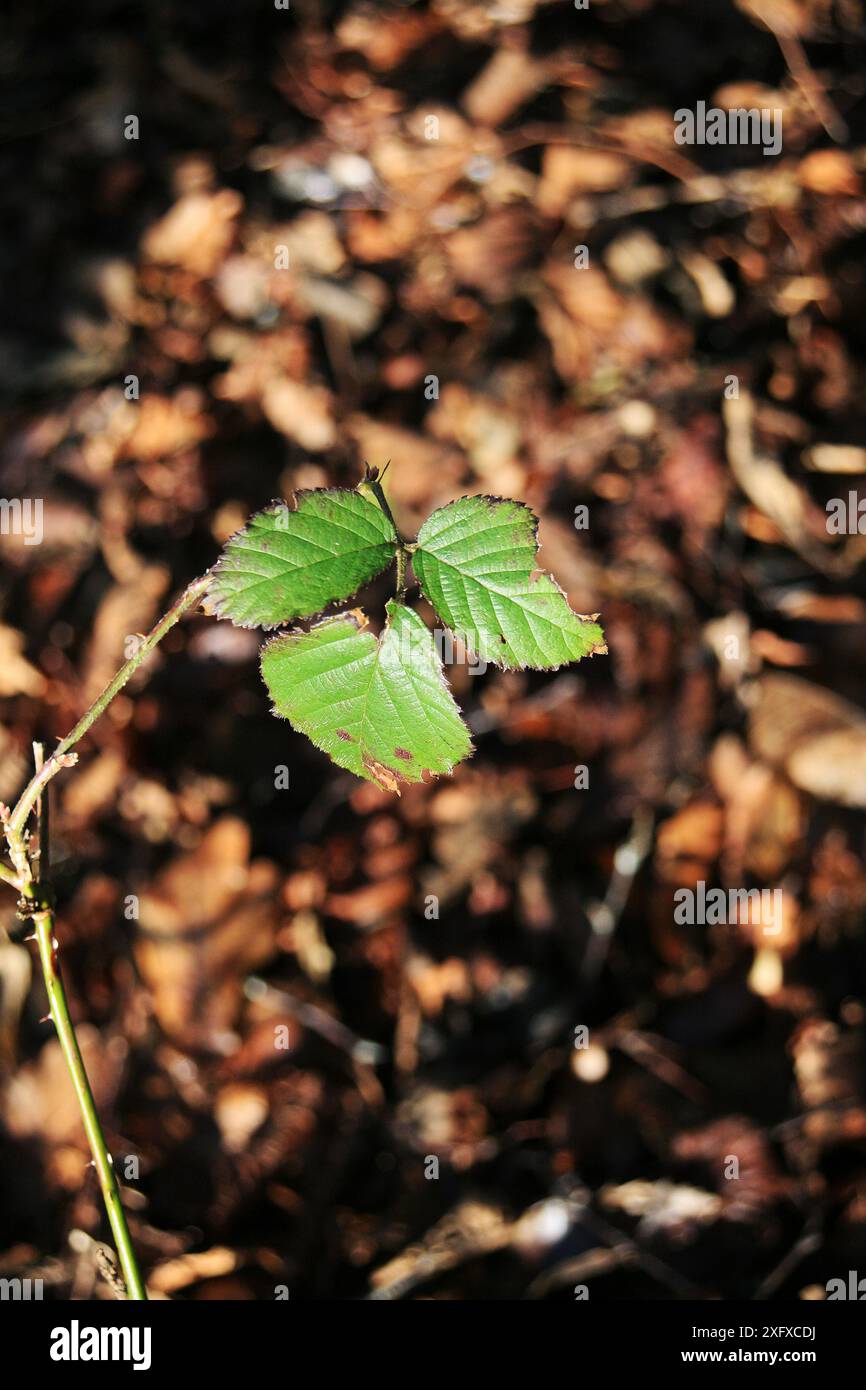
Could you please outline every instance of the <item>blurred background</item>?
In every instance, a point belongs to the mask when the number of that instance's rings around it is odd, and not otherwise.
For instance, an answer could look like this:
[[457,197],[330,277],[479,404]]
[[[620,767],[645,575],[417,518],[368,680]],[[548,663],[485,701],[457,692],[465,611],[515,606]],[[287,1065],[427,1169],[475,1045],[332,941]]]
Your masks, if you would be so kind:
[[[252,511],[300,486],[356,485],[364,458],[381,467],[404,535],[438,505],[473,491],[522,498],[541,516],[542,558],[579,612],[602,612],[610,654],[555,673],[450,672],[477,749],[451,779],[391,796],[342,772],[268,711],[255,635],[196,615],[176,628],[80,747],[81,765],[54,782],[53,869],[70,1000],[153,1296],[205,1299],[570,1299],[812,1298],[866,1259],[866,1104],[864,1100],[866,661],[864,379],[864,7],[860,0],[592,0],[587,10],[541,0],[245,4],[11,2],[0,39],[0,281],[0,494],[43,502],[41,544],[4,526],[0,618],[0,798],[12,802],[28,777],[31,739],[61,737],[170,603]],[[76,1108],[9,889],[0,914],[0,1276],[43,1277],[46,1297],[111,1298],[96,1255],[107,1231]],[[784,148],[677,145],[673,112],[699,103],[782,111]],[[782,890],[778,923],[678,924],[673,894],[700,883]],[[376,622],[392,586],[386,575],[360,596]],[[846,503],[847,526],[827,527],[834,498]]]

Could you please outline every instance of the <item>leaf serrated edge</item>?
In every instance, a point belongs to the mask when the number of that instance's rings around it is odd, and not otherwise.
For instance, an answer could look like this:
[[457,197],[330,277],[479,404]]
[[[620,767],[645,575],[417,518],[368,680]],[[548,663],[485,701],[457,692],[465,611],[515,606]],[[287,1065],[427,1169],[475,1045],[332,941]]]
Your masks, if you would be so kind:
[[[229,547],[253,526],[257,518],[286,510],[295,513],[299,510],[300,499],[316,494],[337,494],[358,495],[365,501],[369,501],[353,488],[304,488],[293,491],[291,501],[293,505],[284,499],[275,499],[248,517],[244,524],[223,542],[222,553],[210,570],[211,584],[226,569]],[[203,612],[219,620],[228,620],[236,627],[243,630],[260,630],[264,632],[274,632],[298,621],[299,617],[291,617],[278,622],[267,623],[237,620],[224,610],[231,594],[222,599],[211,593],[209,588],[202,600]],[[322,608],[306,616],[303,620],[320,618],[333,603],[350,603],[370,579],[375,578],[393,563],[393,556],[383,567],[349,594],[332,600]],[[395,556],[399,537],[394,533]]]
[[[537,555],[539,547],[538,532],[540,521],[537,515],[528,504],[519,499],[503,497],[498,495],[481,493],[462,495],[437,508],[427,516],[419,529],[419,534],[430,521],[440,513],[448,510],[464,500],[482,501],[496,505],[505,503],[518,508],[528,513],[532,523],[532,530]],[[423,544],[418,546],[423,550]]]
[[[426,767],[420,769],[420,777],[414,781],[402,775],[399,769],[382,764],[368,754],[362,754],[362,764],[369,774],[369,779],[382,789],[401,795],[401,786],[429,785],[443,775],[451,775],[454,767],[472,757],[476,751],[468,724],[446,678],[443,664],[433,646],[440,683],[452,700],[468,737],[468,749],[464,756],[449,763],[444,773],[437,773]],[[317,629],[349,619],[360,633],[369,627],[369,620],[363,609],[355,608],[324,618],[307,628],[277,634],[264,644],[259,655],[260,674],[266,689],[270,692],[264,673],[264,661],[267,650],[278,644],[284,644],[303,638]],[[326,749],[304,730],[297,728],[288,716],[282,713],[272,700],[271,712],[274,717],[286,720],[296,732],[305,737],[333,763]],[[392,599],[386,605],[386,625],[374,640],[376,652],[380,650],[391,621],[391,607],[398,607],[414,613],[413,609]],[[432,633],[427,630],[433,645]]]
[[[432,608],[437,619],[475,656],[502,670],[534,670],[557,671],[563,667],[596,655],[608,655],[608,648],[605,642],[595,643],[582,655],[563,663],[529,666],[521,661],[513,664],[498,660],[492,655],[484,657],[468,643],[468,634],[461,633],[442,616],[418,579],[423,596]],[[533,558],[537,560],[541,547],[539,537],[540,517],[525,503],[518,499],[508,498],[490,494],[465,494],[438,508],[427,517],[419,530],[419,534],[433,517],[464,500],[481,500],[494,505],[505,503],[525,511],[531,519],[533,540],[535,549]],[[529,583],[536,582],[541,575],[545,575],[564,599],[569,611],[583,622],[597,622],[601,614],[586,615],[578,613],[572,608],[567,594],[551,571],[538,566],[530,573]],[[419,552],[424,553],[424,546],[420,539],[412,553],[414,571],[414,555]]]
[[[307,627],[299,627],[277,633],[264,642],[259,653],[259,666],[261,671],[266,651],[278,644],[298,640],[325,626],[348,620],[353,623],[357,631],[361,632],[369,627],[369,619],[362,608],[352,608],[335,614],[317,618]],[[272,707],[272,713],[279,717],[283,718],[276,709]],[[375,638],[371,631],[370,636]]]

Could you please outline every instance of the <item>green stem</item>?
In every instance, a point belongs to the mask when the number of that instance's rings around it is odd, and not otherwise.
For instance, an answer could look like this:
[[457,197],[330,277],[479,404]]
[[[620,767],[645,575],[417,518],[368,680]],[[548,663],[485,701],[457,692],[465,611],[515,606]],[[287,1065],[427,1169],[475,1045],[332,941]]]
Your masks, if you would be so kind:
[[[129,1300],[147,1301],[146,1289],[140,1275],[122,1204],[113,1164],[99,1120],[93,1096],[69,1011],[59,964],[51,890],[47,880],[50,866],[50,840],[48,795],[46,788],[37,800],[37,846],[34,851],[31,845],[28,861],[31,876],[22,886],[22,896],[32,904],[32,919],[52,1018],[76,1096],[114,1239]],[[44,750],[40,743],[33,744],[37,777],[44,771]]]
[[8,884],[20,892],[21,886],[20,881],[13,870],[0,863],[0,880]]
[[397,567],[396,578],[396,596],[399,602],[403,602],[405,597],[406,587],[407,552],[401,543],[396,552],[396,563]]
[[404,602],[407,584],[407,563],[409,550],[400,534],[394,517],[379,480],[383,474],[369,468],[360,486],[369,487],[381,509],[390,522],[397,537],[396,562],[396,597],[399,602]]
[[383,512],[390,521],[399,540],[399,533],[395,519],[386,498],[381,484],[376,477],[368,480],[365,480],[376,498],[378,504]]
[[[135,1301],[147,1301],[147,1295],[144,1283],[139,1272],[111,1156],[108,1150],[70,1015],[60,970],[54,933],[54,913],[46,907],[37,911],[33,917],[35,932],[51,1013],[65,1061],[75,1092],[112,1232],[129,1299]],[[33,885],[27,885],[25,896],[34,897]]]
[[30,813],[43,788],[60,769],[72,761],[64,756],[83,736],[127,683],[147,656],[187,611],[198,604],[210,583],[210,574],[194,580],[174,604],[152,629],[133,656],[124,664],[66,737],[61,742],[25,789],[11,814],[7,830],[14,836],[20,836]]
[[[122,667],[45,762],[41,745],[34,745],[36,770],[13,811],[4,817],[3,828],[16,874],[0,865],[0,880],[18,888],[30,907],[51,1014],[79,1107],[130,1300],[142,1301],[148,1298],[139,1272],[120,1197],[119,1189],[68,1008],[57,956],[51,892],[46,880],[49,846],[47,815],[47,787],[54,774],[77,761],[77,755],[70,752],[131,678],[142,662],[186,612],[199,603],[210,583],[209,573],[192,582],[146,637],[136,652]],[[39,833],[38,857],[34,854],[24,829],[35,806]]]

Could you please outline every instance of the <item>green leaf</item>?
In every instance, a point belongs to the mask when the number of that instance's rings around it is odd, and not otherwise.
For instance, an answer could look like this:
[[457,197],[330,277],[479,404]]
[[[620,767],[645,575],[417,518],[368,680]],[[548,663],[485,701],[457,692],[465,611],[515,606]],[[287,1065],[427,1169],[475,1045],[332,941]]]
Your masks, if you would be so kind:
[[350,489],[303,490],[296,494],[296,511],[279,501],[252,517],[246,526],[228,541],[216,565],[203,607],[218,618],[228,618],[238,627],[274,628],[292,619],[318,614],[333,601],[348,598],[393,560],[398,540],[392,523],[377,505]]
[[399,792],[399,781],[418,782],[428,773],[447,773],[472,751],[470,736],[444,678],[432,634],[415,612],[392,599],[387,606],[387,626],[378,641],[366,628],[366,618],[360,609],[319,622],[309,632],[285,633],[267,643],[262,654],[262,672],[277,714],[286,718],[340,766],[387,789]]
[[516,501],[484,496],[464,497],[432,513],[421,528],[413,558],[413,569],[423,592],[440,618],[478,657],[502,667],[548,669],[606,650],[602,628],[591,619],[574,613],[553,577],[537,570],[537,520],[528,507]]

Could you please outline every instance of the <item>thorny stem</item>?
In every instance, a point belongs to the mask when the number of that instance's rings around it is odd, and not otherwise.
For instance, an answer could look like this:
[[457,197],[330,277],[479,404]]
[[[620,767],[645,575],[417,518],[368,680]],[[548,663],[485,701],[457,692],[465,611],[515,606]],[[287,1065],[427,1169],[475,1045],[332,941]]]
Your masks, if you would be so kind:
[[[35,862],[38,876],[23,885],[23,897],[32,905],[31,914],[52,1018],[78,1103],[125,1281],[128,1300],[147,1301],[147,1293],[139,1271],[122,1204],[112,1159],[107,1147],[69,1011],[60,969],[50,888],[45,879],[49,849],[47,799],[47,789],[37,807],[39,834],[38,856],[31,856],[31,865]],[[43,770],[43,752],[41,744],[34,744],[37,773]]]
[[0,863],[0,880],[8,884],[12,887],[19,891],[21,890],[21,885],[19,880],[14,871]]
[[[11,813],[3,807],[2,824],[14,870],[0,863],[0,880],[19,890],[27,916],[32,918],[52,1019],[75,1092],[130,1300],[147,1301],[147,1293],[138,1268],[121,1200],[120,1191],[69,1012],[58,959],[52,894],[48,883],[49,849],[47,789],[51,778],[64,767],[76,763],[77,755],[69,752],[97,720],[150,653],[183,615],[199,603],[210,583],[210,573],[193,581],[164,615],[46,761],[42,744],[34,744],[35,772]],[[37,814],[38,850],[33,850],[25,826],[35,806]]]
[[[147,1295],[138,1267],[122,1204],[111,1156],[108,1150],[69,1012],[58,961],[54,931],[54,915],[50,909],[41,909],[34,914],[34,927],[52,1018],[77,1099],[127,1289],[127,1298],[136,1301],[147,1301]],[[32,896],[32,885],[28,885],[24,896]]]
[[36,773],[22,794],[10,817],[7,828],[7,835],[21,836],[30,813],[43,788],[62,767],[71,764],[67,754],[102,714],[149,654],[184,614],[199,603],[209,584],[211,576],[207,574],[193,581],[153,628],[133,655],[118,671],[114,677],[48,759],[41,770]]

